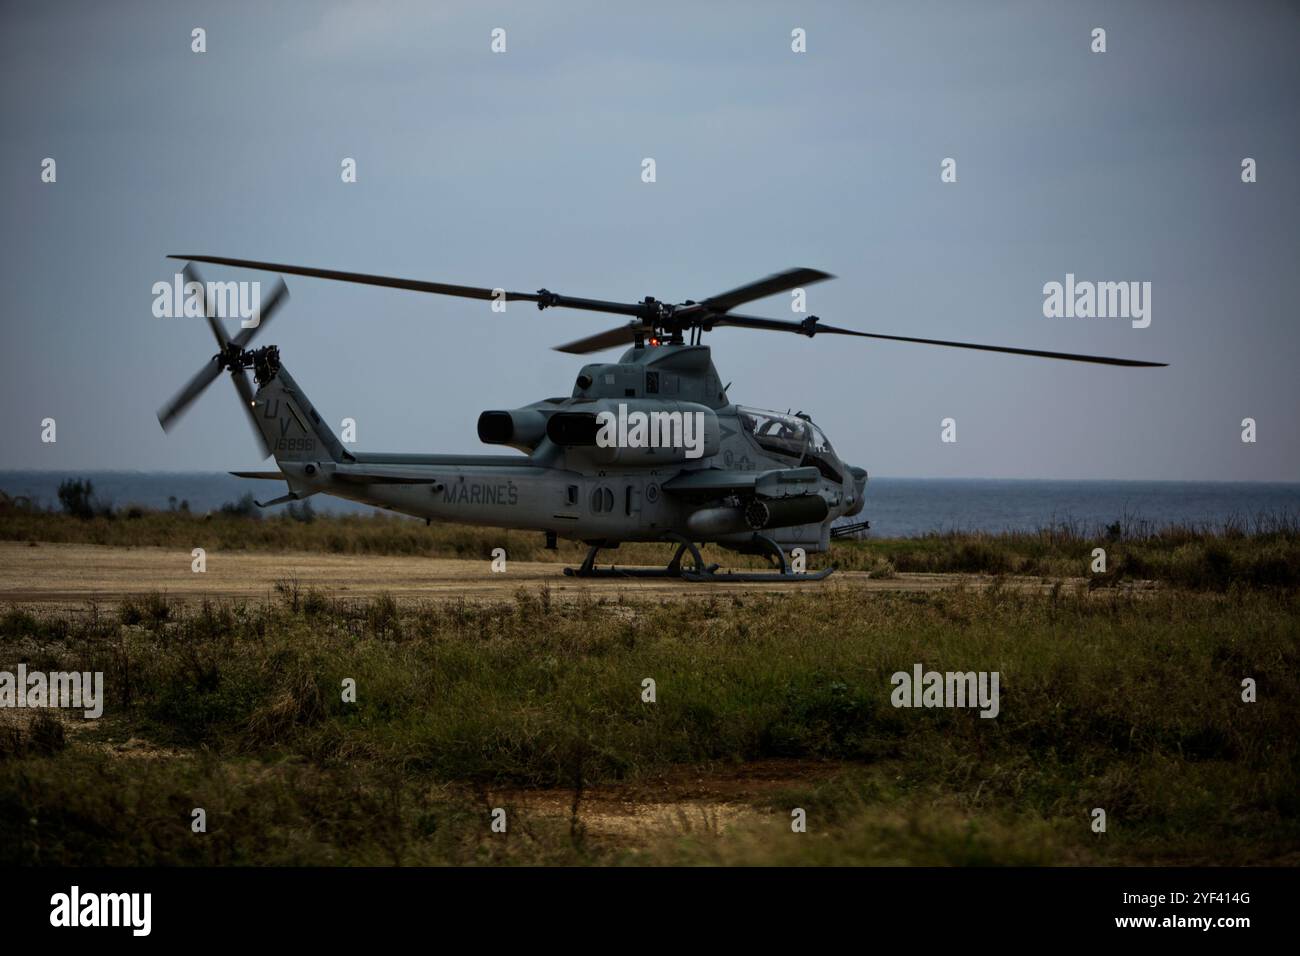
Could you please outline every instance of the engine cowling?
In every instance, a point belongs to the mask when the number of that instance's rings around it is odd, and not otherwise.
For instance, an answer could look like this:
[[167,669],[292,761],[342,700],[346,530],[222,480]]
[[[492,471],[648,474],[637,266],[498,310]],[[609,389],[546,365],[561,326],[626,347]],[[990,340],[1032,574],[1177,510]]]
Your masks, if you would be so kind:
[[582,411],[565,411],[554,413],[546,424],[546,434],[553,443],[568,448],[581,449],[595,464],[640,466],[670,464],[710,457],[719,453],[721,436],[717,415],[705,405],[683,401],[602,399],[591,403]]
[[525,451],[532,451],[547,434],[547,417],[535,408],[523,408],[511,410],[487,410],[480,414],[477,427],[480,440],[487,444],[507,445]]

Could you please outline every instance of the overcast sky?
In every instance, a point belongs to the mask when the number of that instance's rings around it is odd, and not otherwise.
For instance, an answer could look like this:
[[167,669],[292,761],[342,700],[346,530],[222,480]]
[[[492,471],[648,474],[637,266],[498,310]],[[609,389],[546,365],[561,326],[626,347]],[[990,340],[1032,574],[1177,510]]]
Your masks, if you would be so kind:
[[[839,277],[808,289],[809,310],[831,323],[870,331],[1169,361],[1170,369],[1111,368],[902,344],[719,329],[706,340],[735,402],[811,413],[847,460],[881,476],[1300,480],[1297,278],[1300,273],[1300,13],[1287,3],[710,3],[67,3],[54,0],[1,6],[4,344],[0,349],[0,468],[218,470],[256,465],[255,447],[228,381],[218,381],[169,436],[160,431],[155,411],[214,351],[202,320],[154,318],[152,285],[177,271],[167,252],[233,256],[468,284],[626,300],[701,298],[790,266],[813,266]],[[358,420],[358,451],[475,452],[477,413],[569,392],[582,360],[549,349],[621,319],[517,304],[496,315],[484,303],[290,277],[291,301],[259,344],[277,343],[296,379],[335,428],[345,415]],[[1151,321],[1043,317],[1043,286],[1070,273],[1082,280],[1151,282]],[[788,294],[748,305],[745,312],[792,318]],[[1258,442],[1240,441],[1242,418],[1257,419]],[[957,420],[957,443],[939,441],[943,418]],[[1092,28],[1105,27],[1107,52],[1090,52]],[[342,158],[356,159],[358,182],[341,182]],[[1241,182],[1242,158],[1256,159],[1258,182]],[[57,183],[41,183],[43,158],[57,160]],[[207,53],[191,52],[192,28],[206,29]],[[44,417],[57,420],[57,443],[41,443]],[[940,182],[944,158],[956,159],[957,183]],[[807,53],[791,52],[792,29],[806,30]],[[657,182],[641,182],[643,158],[656,159]],[[495,27],[505,28],[507,53],[489,49]],[[208,266],[205,278],[259,278]]]

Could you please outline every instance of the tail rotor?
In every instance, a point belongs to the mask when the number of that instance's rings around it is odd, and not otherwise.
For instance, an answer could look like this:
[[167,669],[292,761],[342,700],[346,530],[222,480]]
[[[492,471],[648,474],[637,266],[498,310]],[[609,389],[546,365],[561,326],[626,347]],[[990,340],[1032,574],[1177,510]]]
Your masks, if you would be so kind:
[[254,393],[243,357],[245,349],[270,320],[288,297],[288,290],[283,280],[279,279],[269,298],[262,306],[257,324],[243,329],[233,338],[228,335],[207,299],[206,287],[192,264],[187,264],[183,273],[188,289],[190,282],[198,285],[203,314],[216,340],[218,351],[158,412],[158,419],[164,430],[169,432],[200,395],[225,371],[229,371],[241,404],[253,430],[264,460],[271,454],[271,449],[256,419],[254,408]]

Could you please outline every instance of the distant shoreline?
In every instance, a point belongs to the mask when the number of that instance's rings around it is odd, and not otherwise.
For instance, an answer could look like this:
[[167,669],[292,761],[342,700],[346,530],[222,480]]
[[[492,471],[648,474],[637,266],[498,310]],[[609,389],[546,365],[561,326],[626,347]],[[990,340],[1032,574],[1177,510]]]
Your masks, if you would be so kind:
[[[1046,528],[1104,529],[1116,524],[1128,527],[1238,528],[1257,524],[1261,517],[1292,519],[1300,514],[1300,483],[1033,479],[871,478],[866,489],[866,506],[860,518],[870,521],[872,538],[910,538],[949,532],[984,534],[1039,531]],[[287,512],[285,506],[257,510],[250,497],[265,501],[284,493],[282,481],[240,479],[223,472],[41,472],[0,472],[0,491],[12,497],[24,496],[39,510],[61,510],[57,491],[61,482],[74,477],[91,480],[98,505],[123,514],[133,508],[157,511],[187,511],[201,516],[233,510],[270,518]],[[383,513],[372,507],[320,494],[307,499],[314,514],[338,516]]]
[[[1159,478],[1087,478],[964,476],[926,476],[879,474],[872,472],[870,481],[907,482],[932,482],[1110,484],[1225,485],[1251,485],[1300,489],[1300,480],[1289,481],[1266,479],[1181,479]],[[44,476],[75,477],[100,475],[119,476],[179,477],[183,479],[213,477],[232,477],[229,471],[59,468],[61,469],[14,469],[0,470],[0,490],[6,479],[12,476],[16,478]]]

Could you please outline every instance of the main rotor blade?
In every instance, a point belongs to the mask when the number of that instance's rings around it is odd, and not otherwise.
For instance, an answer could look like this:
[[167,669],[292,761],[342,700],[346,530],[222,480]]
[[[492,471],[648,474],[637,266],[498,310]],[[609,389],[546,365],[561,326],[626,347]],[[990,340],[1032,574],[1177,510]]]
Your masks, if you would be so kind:
[[[491,289],[332,270],[321,269],[233,258],[185,255],[169,255],[169,258],[283,273],[384,287],[486,300],[495,299],[495,290]],[[539,295],[531,293],[505,292],[505,300],[510,301],[539,301]]]
[[555,351],[571,354],[586,354],[633,343],[638,331],[644,331],[643,325],[637,321],[626,325],[600,332],[554,348]]
[[262,452],[263,460],[271,455],[272,449],[257,421],[254,399],[254,394],[245,369],[232,369],[232,379],[241,402],[248,417],[256,439]]
[[870,333],[824,325],[819,322],[797,322],[731,314],[710,321],[709,327],[731,326],[790,332],[807,335],[828,333],[884,340],[924,344],[984,351],[1126,367],[1167,367],[1167,363],[1040,350],[987,345],[953,341]]
[[322,269],[223,257],[172,255],[168,258],[233,266],[407,290],[485,300],[495,300],[500,296],[506,301],[520,301],[537,303],[541,308],[559,307],[638,317],[645,317],[654,313],[654,307],[646,303],[628,303],[569,296],[540,289],[537,293],[525,293],[449,284]]
[[169,431],[176,421],[198,397],[220,374],[222,368],[214,357],[195,374],[188,383],[179,390],[168,403],[159,410],[158,418],[164,431]]
[[794,268],[771,276],[704,300],[702,304],[712,311],[722,313],[748,302],[791,289],[807,285],[834,277],[829,274],[819,270],[807,268]]

